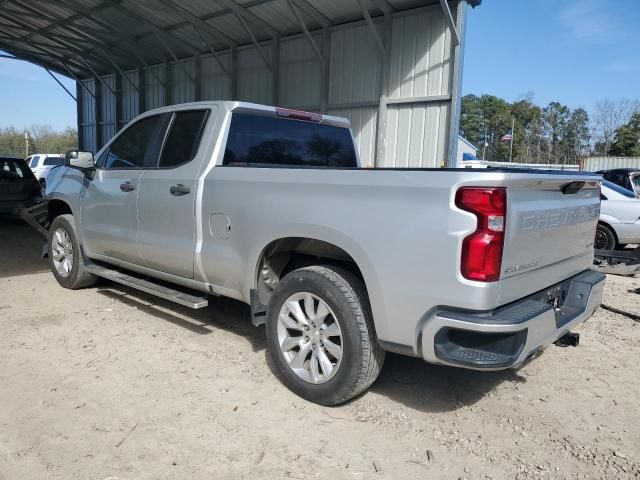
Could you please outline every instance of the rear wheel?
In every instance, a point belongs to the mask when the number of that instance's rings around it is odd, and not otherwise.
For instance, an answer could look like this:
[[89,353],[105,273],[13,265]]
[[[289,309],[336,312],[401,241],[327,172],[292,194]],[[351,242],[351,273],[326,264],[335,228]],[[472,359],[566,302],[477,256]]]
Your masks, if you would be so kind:
[[617,241],[615,235],[610,227],[601,223],[600,222],[597,226],[596,234],[594,244],[594,248],[598,250],[612,250],[616,247]]
[[366,390],[377,378],[384,360],[384,352],[376,341],[367,297],[362,283],[356,276],[345,270],[331,266],[311,266],[292,271],[286,275],[279,284],[270,301],[266,325],[268,346],[276,374],[285,385],[295,393],[308,400],[323,405],[334,405],[344,402]]
[[84,261],[79,245],[75,231],[75,223],[72,215],[66,214],[58,216],[54,219],[49,230],[48,243],[48,255],[50,267],[54,276],[60,285],[66,288],[73,289],[78,289],[90,286],[96,283],[97,277],[85,270]]

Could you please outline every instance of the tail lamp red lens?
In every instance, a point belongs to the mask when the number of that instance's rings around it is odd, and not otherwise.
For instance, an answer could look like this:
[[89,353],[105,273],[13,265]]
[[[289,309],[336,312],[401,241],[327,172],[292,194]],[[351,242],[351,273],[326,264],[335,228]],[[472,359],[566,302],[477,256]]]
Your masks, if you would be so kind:
[[500,276],[503,252],[506,214],[506,189],[501,187],[461,187],[456,194],[456,206],[475,215],[477,219],[477,227],[475,231],[464,239],[462,247],[461,264],[461,272],[464,277],[470,280],[486,282],[493,282],[499,280]]

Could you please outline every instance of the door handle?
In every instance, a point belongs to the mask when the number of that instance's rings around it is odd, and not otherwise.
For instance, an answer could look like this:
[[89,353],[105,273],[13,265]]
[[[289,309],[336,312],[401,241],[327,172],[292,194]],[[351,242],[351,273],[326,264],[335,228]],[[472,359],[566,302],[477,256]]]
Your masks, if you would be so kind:
[[130,192],[135,190],[136,188],[136,186],[130,182],[128,181],[121,184],[120,185],[120,190],[124,192]]
[[175,196],[181,196],[186,195],[190,193],[190,188],[182,184],[176,184],[178,185],[171,186],[170,189],[170,193]]

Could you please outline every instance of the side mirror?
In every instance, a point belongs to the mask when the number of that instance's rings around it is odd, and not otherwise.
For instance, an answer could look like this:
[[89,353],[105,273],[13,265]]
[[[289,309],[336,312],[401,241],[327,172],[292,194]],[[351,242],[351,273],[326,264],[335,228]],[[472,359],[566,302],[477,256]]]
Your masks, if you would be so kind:
[[82,151],[77,151],[71,150],[67,152],[65,158],[65,165],[71,167],[86,170],[95,168],[95,162],[94,157],[92,152]]

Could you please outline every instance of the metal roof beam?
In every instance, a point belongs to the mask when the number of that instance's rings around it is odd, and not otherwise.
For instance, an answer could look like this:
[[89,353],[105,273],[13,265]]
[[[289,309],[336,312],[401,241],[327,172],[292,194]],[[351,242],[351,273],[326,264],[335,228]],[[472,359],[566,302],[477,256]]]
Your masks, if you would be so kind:
[[267,57],[259,43],[253,33],[251,29],[243,17],[237,13],[234,12],[237,18],[240,22],[247,33],[249,35],[254,46],[263,60],[266,66],[270,71],[274,70],[272,63]]
[[374,2],[378,7],[385,15],[390,14],[396,11],[396,9],[386,0],[374,0]]
[[[12,54],[10,55],[4,54],[0,55],[4,58],[19,60],[28,62],[43,68],[48,68],[63,76],[69,76],[65,73],[63,73],[63,69],[57,66],[53,67],[45,62],[34,53],[30,52],[23,51],[12,48],[11,51],[18,53],[20,55],[19,57]],[[8,48],[2,47],[1,48],[6,51],[10,51]]]
[[96,97],[95,93],[90,90],[68,67],[63,63],[63,65],[65,68],[69,73],[82,88],[91,96],[95,99]]
[[445,18],[452,33],[454,40],[455,46],[460,45],[460,36],[453,18],[452,13],[446,0],[440,0],[440,2]]
[[222,38],[228,46],[232,46],[237,45],[237,41],[226,34],[216,27],[210,24],[198,17],[182,6],[171,0],[159,0],[164,4],[174,9],[174,10],[187,24],[191,24],[207,32],[208,34],[217,39]]
[[[63,62],[67,61],[80,71],[86,71],[85,67],[79,64],[74,61],[69,60],[62,56],[58,55],[56,51],[34,43],[26,42],[17,38],[14,38],[10,41],[17,43],[22,44],[30,48],[36,49],[44,53],[44,57],[50,57],[55,59],[67,69]],[[16,49],[9,44],[8,49]],[[38,55],[36,52],[30,52],[33,54]]]
[[323,65],[325,64],[325,58],[316,44],[313,38],[305,24],[296,7],[292,0],[287,0],[287,1],[292,12],[297,20],[309,42],[312,48],[313,49]]
[[194,55],[198,53],[198,48],[185,40],[174,36],[154,23],[144,16],[126,7],[119,3],[119,0],[104,0],[113,6],[113,8],[128,16],[129,16],[146,25],[150,28],[155,35],[160,36],[164,36],[166,40],[177,42],[181,45],[185,45],[189,47]]
[[384,42],[381,37],[374,23],[368,10],[368,8],[365,4],[365,0],[358,0],[363,16],[375,41],[378,48],[382,56],[384,57],[386,50]]
[[44,69],[58,84],[61,88],[63,88],[66,93],[75,101],[77,101],[76,97],[72,94],[48,68],[44,68]]
[[196,25],[192,25],[194,29],[210,52],[211,52],[216,62],[228,79],[232,78],[231,72],[229,71],[223,63],[219,55],[204,35],[198,28]]
[[[84,13],[76,13],[76,14],[66,17],[59,18],[52,23],[38,30],[41,34],[49,31],[51,29],[61,25],[67,25],[81,19],[85,18],[86,14]],[[96,13],[111,7],[103,3],[102,3],[88,9],[89,12]],[[32,4],[37,3],[46,5],[50,5],[52,1],[44,0],[29,0]],[[66,3],[59,0],[56,3]],[[39,6],[34,8],[40,8]]]
[[128,75],[127,76],[123,70],[122,70],[108,53],[106,50],[102,50],[105,55],[107,58],[112,64],[116,70],[120,75],[123,78],[132,86],[137,93],[140,93],[140,90],[138,86],[130,79]]
[[112,89],[110,85],[108,85],[104,79],[99,75],[83,57],[80,57],[80,59],[94,75],[94,77],[98,79],[102,85],[106,88],[115,96],[116,96],[116,92]]
[[[0,13],[0,18],[22,25],[23,29],[32,32],[28,35],[24,36],[16,36],[16,40],[27,43],[31,36],[38,36],[45,39],[47,42],[52,43],[51,48],[57,48],[62,46],[66,46],[71,49],[77,51],[75,52],[86,54],[81,48],[64,40],[57,40],[39,32],[37,28],[32,27],[31,25],[16,18],[7,17],[2,13]],[[98,59],[96,60],[105,64],[102,59]]]
[[308,15],[314,18],[323,28],[327,28],[333,26],[331,20],[322,13],[314,6],[306,0],[292,0],[294,4],[298,7]]
[[273,38],[281,37],[282,33],[256,15],[249,11],[248,7],[239,5],[233,0],[221,0],[223,4],[227,6],[234,14],[250,22],[259,27],[263,28],[268,31],[270,36]]

